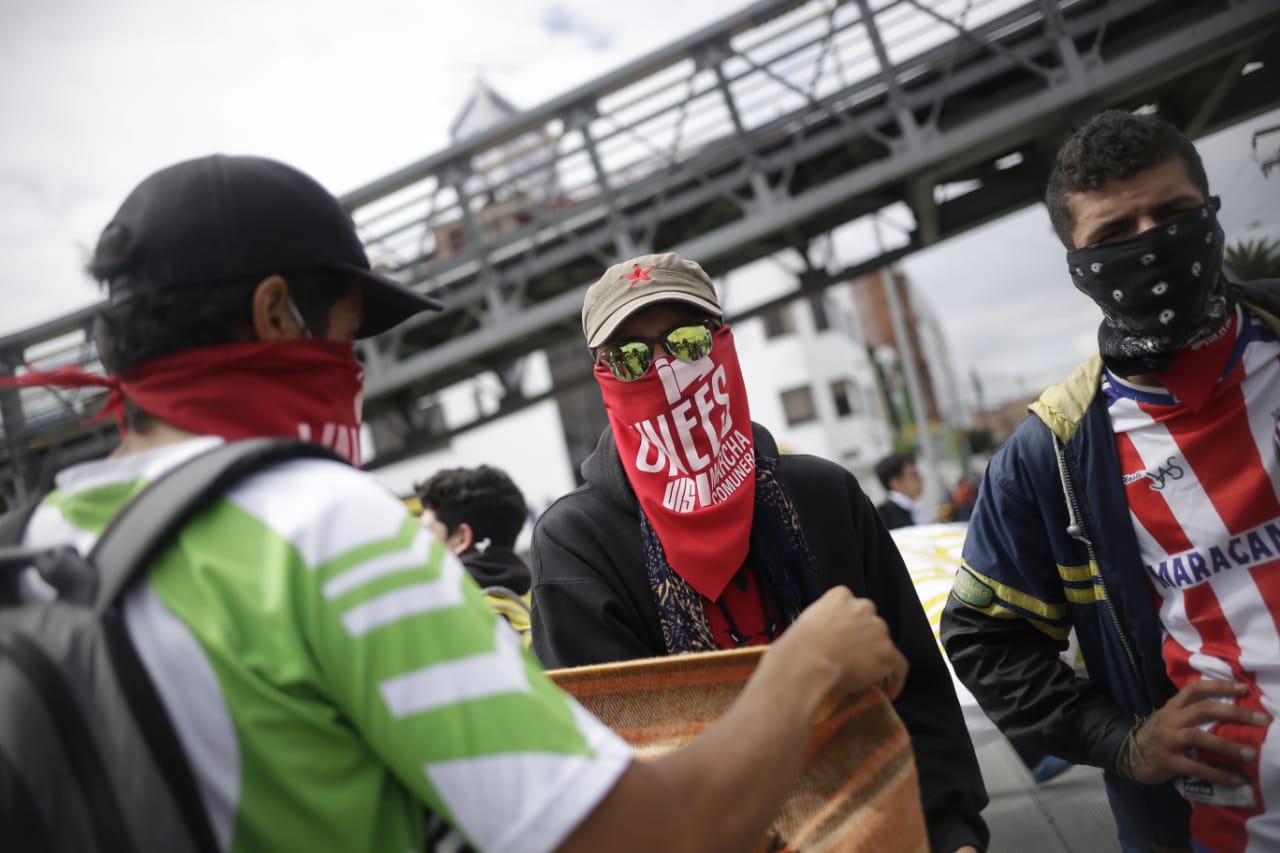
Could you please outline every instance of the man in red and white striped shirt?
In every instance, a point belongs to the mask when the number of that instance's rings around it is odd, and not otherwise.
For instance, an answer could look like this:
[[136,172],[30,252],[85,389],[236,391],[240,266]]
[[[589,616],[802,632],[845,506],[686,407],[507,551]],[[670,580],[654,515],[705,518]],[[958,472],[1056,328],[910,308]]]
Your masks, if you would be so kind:
[[[1280,729],[1270,723],[1280,710],[1280,361],[1280,282],[1231,283],[1222,269],[1224,237],[1200,158],[1189,141],[1163,119],[1110,110],[1091,119],[1059,151],[1045,197],[1075,285],[1102,309],[1098,355],[1032,405],[1033,414],[994,460],[976,508],[963,565],[943,620],[943,637],[957,674],[1014,741],[1105,768],[1124,850],[1280,851]],[[1080,679],[1058,668],[1055,651],[1073,625],[1079,634],[1090,679]],[[1167,782],[1191,805],[1189,834],[1176,799],[1159,802]]]
[[[1171,680],[1182,689],[1199,679],[1246,683],[1247,691],[1235,705],[1265,713],[1280,696],[1280,486],[1280,466],[1273,438],[1280,391],[1280,343],[1258,318],[1238,305],[1219,338],[1205,345],[1205,358],[1227,359],[1221,378],[1198,409],[1162,387],[1144,386],[1132,380],[1104,374],[1103,391],[1108,400],[1132,521],[1164,632],[1162,651]],[[1245,850],[1260,821],[1270,825],[1263,837],[1273,841],[1280,818],[1280,741],[1271,728],[1222,721],[1212,730],[1240,750],[1200,750],[1195,757],[1238,776],[1238,784],[1217,785],[1184,778],[1178,785],[1190,801],[1204,804],[1192,813],[1192,834],[1216,850]]]

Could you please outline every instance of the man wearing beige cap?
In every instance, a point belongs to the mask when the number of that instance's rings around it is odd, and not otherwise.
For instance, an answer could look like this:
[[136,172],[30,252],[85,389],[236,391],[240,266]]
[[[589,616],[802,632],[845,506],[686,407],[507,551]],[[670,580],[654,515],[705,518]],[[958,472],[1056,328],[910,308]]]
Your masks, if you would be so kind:
[[532,541],[534,649],[548,667],[562,667],[770,643],[823,591],[841,585],[874,603],[911,668],[895,706],[912,737],[931,849],[941,851],[981,849],[989,836],[979,812],[986,803],[985,791],[952,684],[901,557],[853,475],[835,463],[805,455],[780,456],[770,433],[752,420],[733,338],[711,281],[700,265],[670,253],[646,255],[613,266],[587,291],[581,320],[611,426],[581,469],[587,484],[554,503],[537,522]]

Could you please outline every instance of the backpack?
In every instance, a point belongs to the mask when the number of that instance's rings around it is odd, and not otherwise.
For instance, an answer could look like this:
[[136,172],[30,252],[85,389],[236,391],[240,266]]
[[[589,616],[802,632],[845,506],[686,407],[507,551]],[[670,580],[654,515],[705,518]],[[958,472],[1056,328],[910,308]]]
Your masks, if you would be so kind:
[[[230,442],[199,455],[158,478],[118,512],[86,558],[70,546],[28,550],[20,544],[34,505],[0,516],[0,824],[4,849],[129,853],[215,851],[219,849],[178,737],[130,640],[121,608],[126,593],[182,526],[241,479],[289,458],[339,458],[317,445],[282,438]],[[17,575],[30,567],[59,593],[55,601],[23,604],[17,598]]]
[[493,611],[506,620],[520,636],[524,648],[529,649],[532,641],[530,592],[521,595],[507,587],[494,585],[483,588],[482,592],[486,602]]

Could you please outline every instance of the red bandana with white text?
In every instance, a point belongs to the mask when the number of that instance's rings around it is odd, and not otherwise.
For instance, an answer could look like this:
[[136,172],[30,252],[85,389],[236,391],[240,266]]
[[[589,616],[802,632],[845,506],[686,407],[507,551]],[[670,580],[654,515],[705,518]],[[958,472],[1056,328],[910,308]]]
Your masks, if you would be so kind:
[[648,373],[631,383],[619,382],[603,364],[594,369],[626,475],[663,548],[668,563],[698,594],[717,600],[747,556],[754,510],[755,462],[748,400],[730,329],[725,325],[714,333],[712,353],[695,363],[686,363],[658,352]]
[[26,386],[105,387],[112,392],[99,416],[120,415],[125,397],[153,416],[183,430],[233,440],[261,437],[293,437],[324,445],[359,467],[363,369],[354,357],[352,343],[300,338],[292,341],[239,343],[193,349],[153,359],[124,376],[100,376],[70,367],[46,373],[32,371],[6,383]]

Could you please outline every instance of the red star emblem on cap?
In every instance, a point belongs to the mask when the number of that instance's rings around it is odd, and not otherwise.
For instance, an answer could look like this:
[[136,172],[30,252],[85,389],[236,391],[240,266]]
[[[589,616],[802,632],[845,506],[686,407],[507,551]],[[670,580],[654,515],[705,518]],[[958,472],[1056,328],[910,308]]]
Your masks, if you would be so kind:
[[653,271],[654,267],[643,268],[638,264],[634,264],[632,273],[623,274],[620,278],[630,281],[629,286],[635,286],[638,282],[645,281],[652,281],[649,273]]

